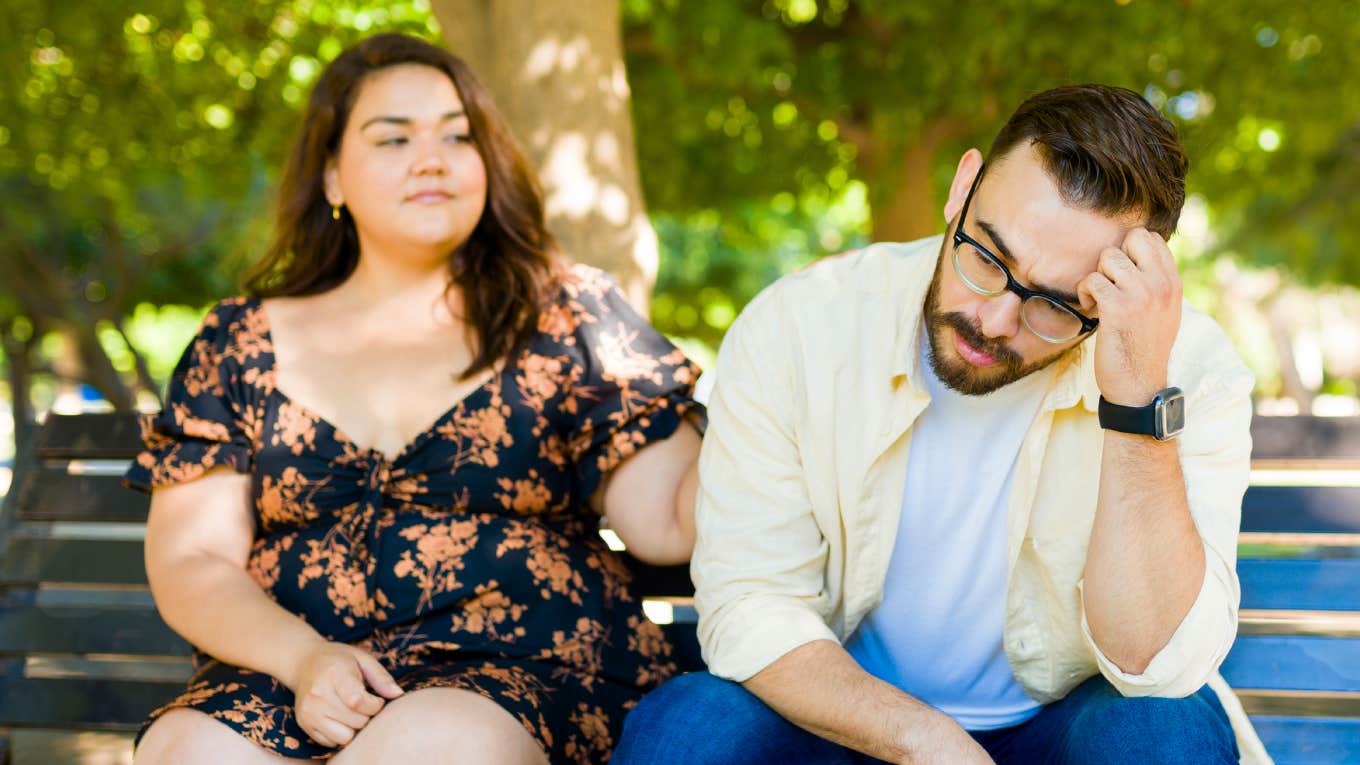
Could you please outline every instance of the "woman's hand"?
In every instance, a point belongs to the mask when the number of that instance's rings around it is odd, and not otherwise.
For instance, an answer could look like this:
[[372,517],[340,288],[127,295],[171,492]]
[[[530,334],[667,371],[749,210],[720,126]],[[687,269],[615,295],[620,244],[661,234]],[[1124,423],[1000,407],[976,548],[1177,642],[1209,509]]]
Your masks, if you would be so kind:
[[295,694],[295,714],[299,725],[316,743],[330,747],[344,746],[382,709],[386,701],[400,696],[403,692],[390,675],[372,655],[358,648],[335,642],[321,642],[306,653],[288,684]]

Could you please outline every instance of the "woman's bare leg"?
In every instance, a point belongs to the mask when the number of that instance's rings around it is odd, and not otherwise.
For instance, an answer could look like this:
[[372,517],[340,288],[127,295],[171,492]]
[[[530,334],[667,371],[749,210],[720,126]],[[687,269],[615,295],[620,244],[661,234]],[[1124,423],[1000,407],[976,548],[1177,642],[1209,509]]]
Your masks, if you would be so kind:
[[134,765],[206,765],[210,763],[228,765],[280,765],[315,761],[281,757],[254,744],[223,723],[204,713],[195,710],[180,708],[165,713],[152,724],[143,736],[134,754]]
[[410,692],[388,703],[331,762],[335,765],[364,765],[369,763],[487,765],[548,765],[548,759],[534,738],[515,717],[494,702],[475,692],[443,688],[431,688]]

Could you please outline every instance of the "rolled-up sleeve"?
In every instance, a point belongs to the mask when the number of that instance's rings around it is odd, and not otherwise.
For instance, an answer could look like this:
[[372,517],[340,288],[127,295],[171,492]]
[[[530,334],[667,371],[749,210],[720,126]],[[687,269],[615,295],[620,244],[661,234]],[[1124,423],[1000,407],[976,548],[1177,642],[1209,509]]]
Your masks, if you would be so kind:
[[700,456],[700,488],[696,512],[698,537],[691,567],[699,616],[698,633],[706,663],[713,674],[738,682],[748,679],[794,648],[817,639],[837,639],[827,622],[830,605],[826,589],[827,542],[813,515],[797,446],[796,419],[801,395],[795,383],[797,366],[781,314],[780,297],[775,286],[752,302],[729,330],[720,351],[710,409],[710,422]]
[[1219,667],[1236,638],[1241,587],[1234,569],[1242,499],[1250,480],[1250,427],[1252,412],[1250,394],[1255,379],[1219,331],[1219,352],[1206,355],[1204,376],[1193,398],[1187,395],[1186,428],[1180,439],[1179,451],[1189,507],[1204,546],[1205,572],[1199,595],[1166,645],[1156,654],[1141,674],[1124,673],[1095,643],[1083,612],[1082,627],[1084,638],[1094,653],[1100,671],[1123,696],[1185,697],[1199,690]]

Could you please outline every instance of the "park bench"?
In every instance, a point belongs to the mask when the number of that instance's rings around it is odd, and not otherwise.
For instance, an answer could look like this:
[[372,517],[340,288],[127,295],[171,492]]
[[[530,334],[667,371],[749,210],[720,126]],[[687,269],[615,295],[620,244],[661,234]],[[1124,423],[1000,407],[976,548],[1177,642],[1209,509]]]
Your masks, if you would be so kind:
[[[188,646],[161,623],[145,583],[141,543],[147,498],[119,486],[122,469],[139,448],[135,421],[125,414],[50,416],[33,443],[19,452],[13,485],[0,515],[0,764],[128,762],[132,734],[148,712],[177,693],[189,673]],[[1360,464],[1360,418],[1333,419],[1294,417],[1255,419],[1254,482],[1244,501],[1239,573],[1242,581],[1241,634],[1222,671],[1239,693],[1277,763],[1360,763]],[[633,561],[652,616],[671,634],[686,668],[700,667],[689,578],[684,567],[650,567]]]
[[1327,418],[1302,416],[1253,419],[1253,482],[1244,499],[1237,571],[1242,587],[1239,637],[1220,671],[1237,692],[1276,763],[1360,763],[1360,418]]

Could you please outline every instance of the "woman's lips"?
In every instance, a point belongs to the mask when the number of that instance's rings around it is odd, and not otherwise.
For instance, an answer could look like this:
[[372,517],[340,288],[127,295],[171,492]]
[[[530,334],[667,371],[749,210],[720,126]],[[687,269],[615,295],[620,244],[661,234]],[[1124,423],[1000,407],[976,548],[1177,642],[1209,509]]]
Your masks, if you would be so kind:
[[414,202],[420,204],[438,204],[449,200],[453,197],[447,193],[439,191],[430,191],[414,194],[408,197],[407,201]]
[[960,354],[967,361],[975,366],[984,367],[994,366],[998,362],[995,358],[975,348],[962,339],[962,337],[956,334],[955,337],[956,347]]

